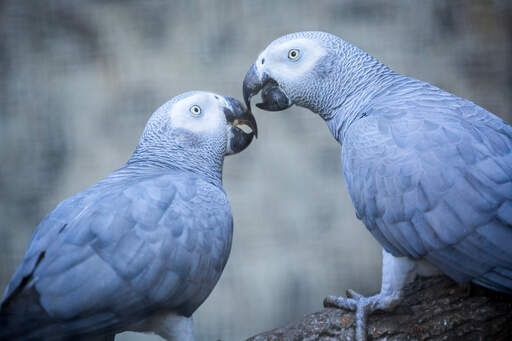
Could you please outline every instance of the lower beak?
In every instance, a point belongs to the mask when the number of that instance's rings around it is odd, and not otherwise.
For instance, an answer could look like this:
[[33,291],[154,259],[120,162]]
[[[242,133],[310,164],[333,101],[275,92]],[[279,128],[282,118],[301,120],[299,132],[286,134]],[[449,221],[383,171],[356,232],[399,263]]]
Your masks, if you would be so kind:
[[[257,124],[255,118],[249,110],[245,109],[243,105],[236,99],[229,97],[224,97],[228,104],[225,108],[224,111],[228,125],[228,142],[226,154],[235,154],[245,149],[252,141],[253,137],[257,137]],[[239,127],[245,126],[251,131],[246,132]]]
[[254,63],[245,76],[243,83],[243,92],[244,100],[249,111],[251,110],[250,105],[250,99],[262,89],[262,103],[257,103],[256,106],[261,109],[269,111],[280,111],[288,108],[293,104],[277,82],[276,82],[265,73],[264,72],[260,78],[257,71]]

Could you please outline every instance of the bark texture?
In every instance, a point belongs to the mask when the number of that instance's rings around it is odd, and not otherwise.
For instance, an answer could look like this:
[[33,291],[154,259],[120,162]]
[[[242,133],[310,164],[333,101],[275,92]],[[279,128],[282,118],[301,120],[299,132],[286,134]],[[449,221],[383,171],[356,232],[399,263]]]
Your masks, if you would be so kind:
[[[405,298],[393,312],[377,312],[370,316],[368,324],[368,340],[512,340],[512,298],[477,286],[462,286],[458,285],[446,277],[440,276],[429,278],[419,278],[407,287]],[[248,339],[248,341],[308,340],[355,340],[355,318],[354,313],[339,309],[327,307],[321,311],[306,316],[281,328],[259,334]]]

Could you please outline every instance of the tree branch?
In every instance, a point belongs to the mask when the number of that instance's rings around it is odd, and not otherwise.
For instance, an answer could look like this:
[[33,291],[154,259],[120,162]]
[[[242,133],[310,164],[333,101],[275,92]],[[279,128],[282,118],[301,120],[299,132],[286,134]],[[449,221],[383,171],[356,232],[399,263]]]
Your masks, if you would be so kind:
[[[377,312],[371,315],[368,322],[368,339],[375,340],[512,340],[512,297],[475,286],[460,286],[444,276],[428,278],[419,278],[405,288],[405,298],[393,312]],[[259,334],[248,339],[248,341],[309,340],[354,340],[355,332],[355,318],[353,313],[334,308],[326,308],[320,311],[306,316],[300,320],[291,323],[284,327]]]

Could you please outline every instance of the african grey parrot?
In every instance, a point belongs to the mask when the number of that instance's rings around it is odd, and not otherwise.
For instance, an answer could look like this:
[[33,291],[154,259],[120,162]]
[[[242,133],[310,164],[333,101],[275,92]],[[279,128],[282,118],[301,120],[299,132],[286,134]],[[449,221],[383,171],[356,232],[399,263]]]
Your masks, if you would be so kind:
[[[63,340],[113,340],[115,334],[126,330],[154,332],[169,340],[194,340],[191,316],[212,291],[222,272],[230,252],[232,236],[232,216],[230,206],[222,186],[222,168],[225,155],[237,153],[246,148],[257,133],[256,121],[238,100],[210,93],[196,91],[179,95],[163,105],[151,116],[135,151],[127,163],[93,186],[63,201],[41,222],[34,234],[24,258],[11,280],[1,300],[0,321],[0,340],[34,339]],[[246,124],[253,131],[246,133],[237,126]]]
[[261,90],[262,102],[256,105],[261,109],[273,111],[283,110],[295,104],[309,109],[323,118],[335,139],[341,144],[343,172],[356,213],[383,248],[383,271],[381,293],[367,298],[352,291],[348,292],[349,298],[331,296],[325,299],[328,304],[357,311],[357,336],[359,340],[365,339],[365,324],[368,313],[377,309],[391,309],[400,298],[402,288],[418,274],[431,274],[438,269],[458,282],[473,282],[498,291],[512,293],[512,127],[496,116],[475,104],[424,82],[398,74],[358,48],[331,34],[323,32],[303,32],[286,35],[272,42],[258,57],[245,77],[243,87],[245,101],[250,110],[250,99]]

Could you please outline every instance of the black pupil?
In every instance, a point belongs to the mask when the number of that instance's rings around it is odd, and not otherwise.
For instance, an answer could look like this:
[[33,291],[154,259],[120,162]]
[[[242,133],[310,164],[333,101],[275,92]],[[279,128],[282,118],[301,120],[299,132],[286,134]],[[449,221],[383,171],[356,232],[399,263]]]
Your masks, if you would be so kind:
[[198,113],[196,112],[198,112],[198,108],[196,107],[194,107],[194,112]]
[[296,57],[296,51],[292,51],[291,54],[292,57]]

